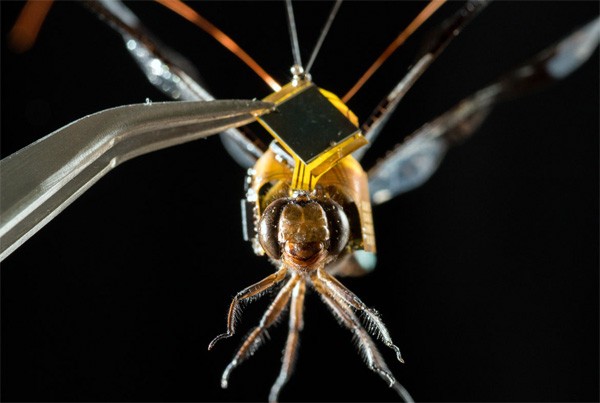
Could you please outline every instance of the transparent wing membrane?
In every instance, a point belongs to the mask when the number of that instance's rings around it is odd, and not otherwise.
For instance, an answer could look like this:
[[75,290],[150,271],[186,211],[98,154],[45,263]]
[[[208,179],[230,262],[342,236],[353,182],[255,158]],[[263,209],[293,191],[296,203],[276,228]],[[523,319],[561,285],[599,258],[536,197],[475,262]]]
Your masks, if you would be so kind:
[[374,204],[381,204],[400,194],[418,187],[430,178],[441,162],[447,150],[459,141],[469,137],[481,124],[496,103],[521,95],[567,76],[588,60],[598,46],[600,35],[600,19],[596,18],[556,44],[544,50],[527,62],[503,76],[495,82],[463,100],[454,107],[431,122],[422,126],[368,171],[370,191]]
[[[440,27],[430,35],[429,41],[426,45],[423,55],[419,57],[414,65],[387,96],[380,103],[365,122],[362,124],[361,129],[370,144],[374,142],[383,127],[395,110],[397,106],[409,90],[439,55],[473,18],[475,18],[479,13],[489,2],[485,0],[473,0],[468,2],[452,16],[442,23]],[[352,156],[360,160],[369,149],[369,145],[356,151]]]
[[[86,2],[87,6],[101,17],[110,26],[122,36],[127,49],[146,76],[149,82],[169,97],[175,100],[203,100],[207,101],[216,99],[192,77],[197,75],[193,69],[192,64],[184,57],[157,41],[139,20],[135,14],[120,1],[100,1],[98,2]],[[261,156],[266,147],[260,140],[251,136],[248,132],[237,129],[230,129],[222,134],[221,138],[230,155],[242,166],[247,168],[253,165],[257,158]]]

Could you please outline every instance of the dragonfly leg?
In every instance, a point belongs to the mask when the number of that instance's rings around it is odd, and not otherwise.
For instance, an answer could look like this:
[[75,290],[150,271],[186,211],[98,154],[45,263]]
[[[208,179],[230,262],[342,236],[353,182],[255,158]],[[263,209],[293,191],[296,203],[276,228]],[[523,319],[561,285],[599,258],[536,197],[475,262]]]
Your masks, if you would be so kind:
[[233,299],[230,306],[227,318],[227,330],[226,332],[215,337],[210,343],[207,350],[211,350],[219,340],[233,336],[235,332],[235,323],[238,315],[239,307],[239,303],[244,300],[260,294],[270,288],[284,279],[287,272],[287,268],[283,267],[281,269],[255,284],[252,285],[239,292]]
[[360,321],[349,305],[341,302],[334,296],[330,288],[317,276],[313,276],[312,280],[312,284],[323,300],[342,325],[349,329],[354,334],[358,347],[370,369],[374,371],[392,387],[398,384],[375,345],[371,337],[361,324]]
[[368,307],[352,292],[348,289],[335,278],[329,274],[324,270],[317,270],[315,277],[319,279],[324,288],[330,293],[331,297],[343,305],[347,305],[365,314],[368,321],[372,326],[372,329],[376,329],[379,337],[383,340],[384,344],[395,351],[397,359],[403,363],[403,361],[400,350],[393,342],[390,334],[380,317],[377,311]]
[[299,281],[296,285],[293,291],[290,309],[289,330],[285,348],[283,355],[282,366],[277,379],[271,389],[269,397],[269,402],[277,402],[280,391],[287,382],[293,371],[293,367],[297,356],[299,334],[303,327],[303,318],[304,298],[306,289],[306,285],[305,281]]
[[221,384],[222,388],[227,388],[228,384],[228,380],[231,373],[238,365],[255,352],[260,345],[267,328],[276,322],[287,305],[289,301],[295,286],[299,279],[297,276],[293,276],[288,282],[279,292],[263,316],[258,326],[255,327],[246,338],[238,351],[223,373],[221,380]]

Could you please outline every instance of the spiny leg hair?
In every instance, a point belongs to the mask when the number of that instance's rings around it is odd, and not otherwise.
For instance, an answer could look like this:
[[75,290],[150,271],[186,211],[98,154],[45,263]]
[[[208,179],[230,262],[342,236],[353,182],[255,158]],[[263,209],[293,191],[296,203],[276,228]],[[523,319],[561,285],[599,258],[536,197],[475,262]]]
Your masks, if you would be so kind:
[[313,286],[322,299],[342,325],[352,331],[362,356],[370,369],[379,374],[388,384],[392,388],[397,382],[386,364],[371,338],[360,322],[358,318],[348,305],[340,303],[333,295],[331,290],[327,286],[317,275],[311,277]]
[[335,278],[326,272],[325,269],[318,269],[313,277],[313,282],[315,277],[318,278],[323,285],[329,292],[332,297],[343,305],[347,305],[355,309],[364,314],[369,325],[369,330],[376,333],[381,338],[385,345],[394,350],[397,358],[400,362],[404,363],[400,350],[393,342],[390,334],[380,317],[377,311],[368,307],[352,292],[348,289]]
[[290,309],[289,326],[289,330],[285,348],[283,353],[282,366],[277,379],[271,389],[269,396],[269,402],[277,402],[278,396],[282,388],[287,382],[293,371],[294,364],[296,359],[299,340],[299,334],[303,327],[303,316],[304,300],[306,289],[306,284],[303,278],[296,285],[293,291]]
[[218,341],[222,339],[232,337],[235,333],[235,326],[239,309],[239,303],[244,300],[260,294],[283,280],[287,273],[287,268],[283,267],[276,272],[272,274],[260,281],[252,285],[237,293],[232,301],[228,312],[227,321],[227,329],[226,333],[221,334],[215,337],[210,343],[208,347],[210,351]]
[[299,279],[297,275],[293,275],[291,279],[282,288],[264,314],[258,326],[255,327],[246,338],[238,351],[232,360],[228,365],[222,374],[221,383],[221,388],[227,388],[229,377],[232,371],[249,356],[253,354],[261,344],[263,334],[271,325],[275,323],[286,307],[289,301],[295,286]]

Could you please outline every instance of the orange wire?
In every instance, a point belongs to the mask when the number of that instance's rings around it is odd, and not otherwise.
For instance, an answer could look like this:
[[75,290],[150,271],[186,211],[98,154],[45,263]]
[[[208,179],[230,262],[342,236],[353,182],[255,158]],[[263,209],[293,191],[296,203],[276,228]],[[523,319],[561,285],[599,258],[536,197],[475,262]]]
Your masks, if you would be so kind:
[[17,20],[8,34],[8,40],[10,48],[18,53],[22,53],[28,51],[34,44],[40,31],[42,25],[52,5],[53,0],[41,1],[28,0],[23,8]]
[[209,34],[240,59],[247,65],[275,91],[281,90],[281,86],[249,55],[227,35],[191,8],[179,0],[156,0],[158,3],[174,12],[200,28]]
[[411,34],[415,32],[441,5],[443,5],[446,0],[431,0],[430,2],[417,16],[398,36],[375,61],[351,89],[343,96],[342,100],[344,103],[348,102],[365,83],[378,69],[393,52],[409,38]]

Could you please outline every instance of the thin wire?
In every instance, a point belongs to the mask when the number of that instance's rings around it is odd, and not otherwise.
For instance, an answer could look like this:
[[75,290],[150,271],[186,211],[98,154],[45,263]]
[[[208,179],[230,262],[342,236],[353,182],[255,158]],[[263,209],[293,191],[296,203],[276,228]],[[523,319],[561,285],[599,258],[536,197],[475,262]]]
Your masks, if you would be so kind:
[[288,24],[294,62],[295,65],[302,67],[299,44],[293,9],[292,5],[291,0],[286,0],[286,5]]
[[337,0],[332,9],[327,20],[325,25],[322,30],[319,38],[312,53],[309,61],[304,72],[308,74],[313,64],[320,49],[337,13],[340,7],[343,0]]
[[417,16],[398,36],[384,51],[375,61],[357,82],[344,96],[341,100],[346,103],[365,83],[377,70],[389,56],[415,32],[440,6],[444,4],[446,0],[431,0],[430,2]]
[[275,91],[279,91],[281,87],[265,70],[234,41],[222,31],[181,1],[177,0],[155,0],[160,4],[184,18],[205,31],[240,59],[247,65]]

